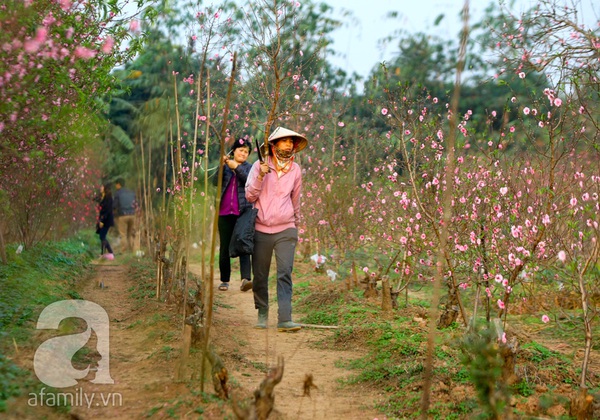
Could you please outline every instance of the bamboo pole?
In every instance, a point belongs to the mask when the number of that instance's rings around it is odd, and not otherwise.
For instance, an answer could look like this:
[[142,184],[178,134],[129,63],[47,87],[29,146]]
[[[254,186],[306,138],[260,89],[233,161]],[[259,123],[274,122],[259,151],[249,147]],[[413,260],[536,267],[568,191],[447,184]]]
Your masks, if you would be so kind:
[[[189,356],[191,346],[193,326],[186,324],[186,313],[189,284],[188,266],[189,264],[190,240],[192,232],[194,189],[195,163],[196,159],[196,152],[198,128],[198,123],[200,96],[200,90],[198,87],[196,102],[195,126],[194,133],[192,165],[189,184],[189,205],[187,230],[184,237],[185,248],[186,268],[184,274],[183,307],[183,335],[182,354],[178,371],[177,372],[179,381],[183,379],[185,374],[185,369]],[[198,86],[200,83],[200,77],[198,77]]]
[[[163,252],[165,237],[166,221],[168,214],[166,207],[166,191],[168,163],[169,128],[165,130],[164,154],[163,163],[162,201],[161,212],[161,220],[158,251],[157,272],[156,297],[159,301],[161,292],[162,284],[164,278],[162,257],[164,257]],[[168,113],[170,113],[169,109]]]
[[152,233],[154,229],[154,216],[152,198],[152,157],[152,145],[151,138],[150,136],[148,147],[148,161],[147,184],[147,200],[148,204],[147,211],[148,214],[146,218],[147,220],[146,230],[147,232],[146,236],[147,240],[147,250],[150,254],[151,249],[152,237]]
[[202,261],[201,266],[201,274],[203,282],[206,278],[206,254],[205,239],[207,236],[207,217],[209,201],[208,198],[208,174],[209,158],[208,160],[209,152],[209,132],[211,103],[210,100],[210,72],[208,68],[207,71],[207,123],[207,127],[205,131],[205,156],[204,163],[205,161],[204,172],[204,197],[203,216],[202,220],[203,226],[202,230],[203,234],[203,238],[201,250],[201,257]]
[[[177,85],[177,77],[175,73],[173,75],[175,109],[177,134],[176,147],[176,151],[175,155],[176,159],[176,164],[177,176],[174,184],[179,186],[179,192],[180,190],[182,195],[184,191],[184,187],[181,150],[181,125],[179,109]],[[185,243],[185,237],[181,241],[179,237],[182,230],[180,225],[181,221],[178,216],[175,219],[174,225],[179,239],[176,242],[177,247],[174,251],[174,268],[173,270],[175,278],[179,274],[182,265],[182,261],[180,257],[182,242]],[[184,312],[185,310],[186,298],[184,295]]]
[[[140,151],[142,166],[141,170],[142,178],[141,197],[142,195],[145,212],[144,210],[144,217],[146,220],[146,231],[148,228],[148,204],[146,184],[145,177],[146,169],[145,160],[145,156],[142,133],[140,131],[139,141],[140,139]],[[120,234],[123,235],[123,232]]]
[[[210,282],[207,282],[208,290],[208,301],[205,307],[206,318],[205,327],[205,332],[203,346],[203,354],[207,354],[210,336],[210,329],[212,321],[212,308],[214,297],[214,266],[217,230],[219,213],[218,210],[220,206],[223,169],[223,165],[219,163],[217,190],[211,242],[211,247],[209,273],[209,278]],[[224,155],[225,143],[225,138],[231,98],[235,77],[237,53],[234,51],[232,66],[223,116],[223,121],[220,139],[220,147],[221,155]],[[202,359],[201,391],[204,391],[205,364],[206,358]]]

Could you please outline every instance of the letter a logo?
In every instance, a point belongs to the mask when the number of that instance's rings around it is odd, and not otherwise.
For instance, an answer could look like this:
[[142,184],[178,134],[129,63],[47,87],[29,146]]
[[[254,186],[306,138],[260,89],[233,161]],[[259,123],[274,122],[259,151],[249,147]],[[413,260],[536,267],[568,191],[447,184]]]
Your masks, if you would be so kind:
[[114,380],[110,377],[109,360],[109,320],[108,315],[102,307],[95,303],[83,300],[63,300],[48,305],[39,315],[37,329],[57,329],[61,321],[67,318],[81,318],[87,322],[87,330],[81,333],[61,336],[48,339],[39,346],[34,356],[34,370],[39,380],[50,387],[61,388],[77,385],[77,379],[82,379],[88,374],[90,367],[79,371],[72,366],[72,356],[87,343],[91,335],[91,329],[95,331],[97,338],[97,351],[101,356],[95,378],[92,382],[98,384],[113,384]]

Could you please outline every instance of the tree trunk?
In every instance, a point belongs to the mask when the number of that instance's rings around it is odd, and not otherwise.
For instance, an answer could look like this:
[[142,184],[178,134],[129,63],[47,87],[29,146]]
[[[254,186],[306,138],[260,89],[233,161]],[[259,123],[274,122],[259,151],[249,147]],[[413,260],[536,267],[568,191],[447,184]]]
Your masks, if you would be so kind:
[[578,393],[575,394],[571,399],[570,416],[575,418],[578,420],[587,420],[593,418],[593,413],[594,409],[593,404],[594,397],[587,394],[587,387],[581,387]]
[[458,297],[454,288],[450,285],[447,297],[447,301],[445,307],[441,312],[437,325],[441,329],[449,327],[458,318],[459,308]]
[[382,311],[387,315],[392,315],[393,307],[391,295],[391,290],[387,276],[384,276],[382,280]]
[[515,384],[517,382],[518,378],[516,374],[516,365],[517,357],[519,350],[519,344],[516,337],[512,337],[507,343],[502,343],[499,348],[500,354],[504,362],[502,368],[502,378],[503,382],[510,386]]

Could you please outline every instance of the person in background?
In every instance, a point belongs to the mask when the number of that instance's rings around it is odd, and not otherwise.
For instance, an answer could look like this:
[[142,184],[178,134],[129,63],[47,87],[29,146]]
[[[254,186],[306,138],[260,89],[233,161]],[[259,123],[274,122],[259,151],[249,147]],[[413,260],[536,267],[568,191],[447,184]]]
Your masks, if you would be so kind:
[[98,216],[96,233],[99,235],[101,243],[101,257],[108,259],[114,259],[113,251],[107,239],[107,235],[110,228],[114,225],[113,206],[113,198],[109,184],[100,186],[100,193],[98,209]]
[[258,311],[258,321],[256,328],[267,328],[269,307],[268,282],[270,266],[273,254],[275,254],[277,274],[278,331],[288,332],[301,330],[301,325],[292,321],[292,272],[296,246],[298,239],[298,227],[300,219],[300,199],[302,183],[301,167],[294,160],[295,153],[304,149],[308,142],[304,136],[285,128],[279,127],[268,137],[268,149],[264,162],[258,161],[253,164],[246,185],[246,197],[258,210],[255,226],[254,249],[252,264],[254,278],[253,288],[255,307]]
[[119,232],[120,243],[127,244],[122,247],[127,251],[133,252],[134,248],[135,230],[135,214],[137,206],[135,194],[133,191],[125,187],[125,182],[121,179],[115,182],[116,191],[114,197],[113,207]]
[[[229,254],[229,249],[234,227],[239,216],[245,208],[251,207],[245,196],[245,185],[251,166],[247,161],[251,151],[250,140],[241,138],[233,144],[229,153],[222,158],[223,166],[223,177],[221,189],[221,197],[218,222],[218,226],[220,241],[219,265],[221,281],[219,290],[224,291],[228,290],[231,274],[231,260]],[[239,259],[242,282],[240,288],[244,292],[252,289],[251,272],[251,255],[240,255]],[[212,181],[216,185],[219,177],[215,176]]]

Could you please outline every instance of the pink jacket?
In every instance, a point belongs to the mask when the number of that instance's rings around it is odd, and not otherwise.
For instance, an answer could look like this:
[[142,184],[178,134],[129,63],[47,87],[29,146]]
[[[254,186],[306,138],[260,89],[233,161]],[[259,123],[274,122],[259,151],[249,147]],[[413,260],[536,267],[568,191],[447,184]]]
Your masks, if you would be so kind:
[[270,234],[282,232],[286,229],[299,227],[300,215],[300,199],[302,183],[301,170],[299,165],[293,161],[290,171],[278,176],[269,157],[269,165],[272,169],[261,181],[258,177],[260,170],[260,162],[256,161],[252,166],[246,182],[246,198],[258,211],[255,227],[257,231]]

